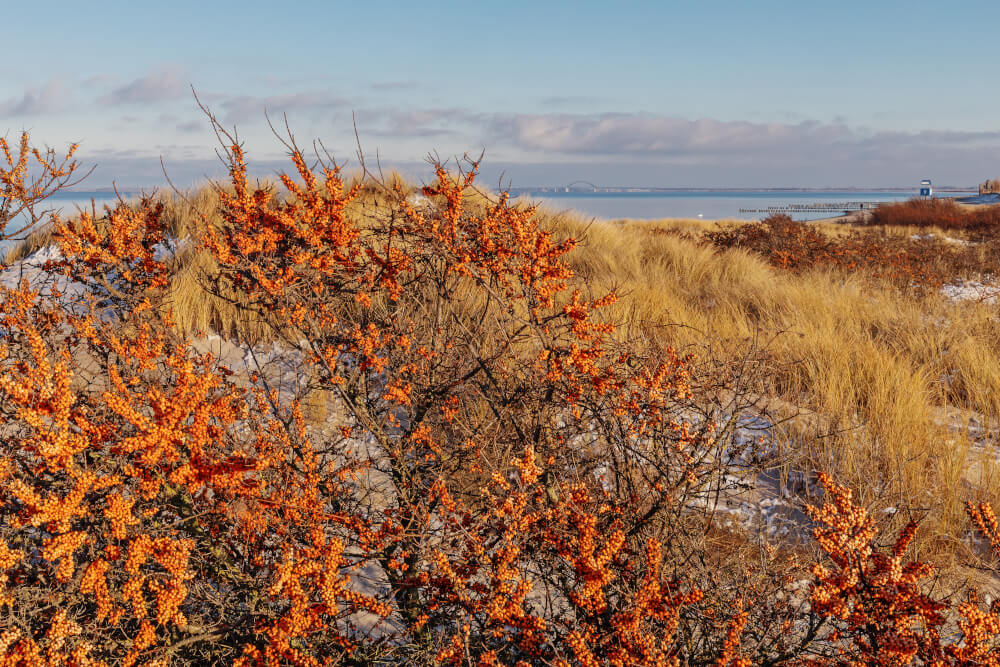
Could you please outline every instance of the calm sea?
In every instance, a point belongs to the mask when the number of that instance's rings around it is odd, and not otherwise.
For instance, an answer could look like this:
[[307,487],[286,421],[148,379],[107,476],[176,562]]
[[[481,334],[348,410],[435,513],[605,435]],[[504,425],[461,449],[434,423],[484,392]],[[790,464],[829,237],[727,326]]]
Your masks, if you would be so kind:
[[[36,206],[36,214],[49,211],[58,212],[64,217],[71,216],[81,209],[90,210],[92,201],[99,216],[102,213],[105,205],[113,206],[117,201],[117,196],[112,192],[102,191],[86,192],[80,191],[78,192],[57,192],[46,199]],[[122,192],[122,196],[127,199],[138,195],[138,193]],[[8,231],[15,229],[15,224],[10,224]],[[22,216],[25,220],[27,216]]]
[[[93,199],[98,213],[102,213],[104,204],[112,206],[118,200],[114,192],[102,191],[87,192],[82,190],[73,192],[57,192],[43,202],[42,208],[49,209],[57,209],[62,211],[63,215],[70,215],[79,208],[85,208],[89,210]],[[122,196],[127,199],[138,195],[138,193],[128,192],[121,192]]]
[[[746,212],[747,208],[756,211],[768,208],[817,204],[841,205],[846,202],[887,202],[907,200],[918,195],[917,190],[905,190],[864,191],[752,190],[681,190],[665,192],[613,193],[598,192],[542,193],[522,195],[521,199],[538,202],[551,209],[576,211],[588,217],[607,219],[629,218],[637,219],[681,218],[726,219],[761,219],[769,213]],[[838,215],[838,211],[790,212],[795,220],[821,219]],[[944,192],[936,196],[958,196],[971,193]]]
[[[648,192],[598,193],[584,192],[522,194],[518,199],[534,201],[556,211],[573,210],[587,217],[606,219],[630,218],[635,219],[681,218],[726,219],[759,219],[767,216],[759,211],[773,207],[799,206],[817,204],[839,205],[846,202],[888,202],[905,200],[916,196],[916,190],[857,191],[759,190],[677,190],[666,192]],[[117,201],[114,193],[100,192],[60,192],[45,201],[42,208],[58,210],[66,217],[81,208],[90,208],[92,200],[100,214],[105,204],[112,205]],[[839,213],[826,211],[791,212],[793,219],[807,220],[831,217]],[[936,195],[946,197],[972,193],[945,192]],[[8,226],[8,232],[16,228],[16,223]],[[127,197],[136,193],[121,193]]]

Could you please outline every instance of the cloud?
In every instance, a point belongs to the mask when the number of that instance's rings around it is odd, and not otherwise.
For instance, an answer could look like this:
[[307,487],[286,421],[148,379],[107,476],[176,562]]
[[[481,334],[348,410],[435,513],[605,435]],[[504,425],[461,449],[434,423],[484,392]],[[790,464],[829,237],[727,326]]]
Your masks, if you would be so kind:
[[490,120],[487,130],[495,141],[515,146],[526,151],[572,155],[672,157],[752,153],[777,149],[798,151],[807,146],[830,146],[856,139],[855,133],[843,124],[826,124],[810,121],[792,124],[704,119],[692,120],[672,117],[638,114],[607,113],[591,115],[571,114],[519,114],[497,115]]
[[[610,185],[744,186],[881,186],[910,184],[926,177],[951,184],[969,185],[999,174],[1000,131],[939,130],[897,131],[853,125],[843,118],[821,121],[777,116],[764,121],[753,119],[683,118],[666,114],[636,113],[563,113],[556,110],[527,113],[498,113],[458,107],[411,107],[373,104],[363,109],[327,88],[281,94],[232,96],[217,92],[200,95],[224,123],[252,121],[247,137],[256,150],[276,149],[262,122],[265,108],[280,130],[282,112],[288,112],[292,129],[321,136],[331,128],[340,132],[329,148],[353,148],[349,111],[356,109],[357,124],[365,149],[377,149],[384,162],[416,159],[434,149],[446,156],[487,149],[486,168],[500,167],[519,185],[557,184],[579,179]],[[167,154],[170,173],[181,180],[219,173],[210,146],[185,146],[147,147],[147,155],[102,155],[101,172],[135,183],[151,183],[160,181],[157,151]],[[199,133],[209,136],[208,119],[160,113],[157,128],[164,142],[196,144]],[[56,96],[37,92],[0,103],[0,112],[23,106],[51,107]],[[265,172],[278,167],[264,162]],[[488,181],[500,174],[493,170]]]
[[[164,144],[140,150],[123,148],[111,149],[81,150],[77,157],[89,168],[93,166],[94,170],[77,189],[94,189],[110,187],[114,182],[125,188],[167,186],[167,176],[172,183],[182,188],[204,184],[205,178],[226,180],[227,168],[218,157],[213,154],[212,146],[200,145]],[[271,178],[280,170],[291,169],[287,159],[256,159],[249,165],[251,178]]]
[[982,163],[982,156],[1000,148],[1000,131],[946,131],[898,132],[851,127],[844,122],[803,121],[794,123],[734,121],[711,119],[692,120],[674,117],[639,114],[608,113],[604,114],[495,114],[486,121],[480,141],[488,147],[516,153],[526,160],[555,161],[565,159],[672,164],[758,167],[764,165],[814,165],[820,163],[860,166],[882,164],[887,169],[920,164],[932,168],[936,161],[958,163],[966,156]]
[[457,108],[399,110],[369,109],[358,112],[358,122],[365,132],[379,136],[401,139],[444,137],[463,140],[470,146],[485,146],[488,150],[517,155],[530,160],[551,160],[568,157],[631,160],[703,161],[741,156],[759,159],[800,156],[841,146],[857,144],[865,135],[842,122],[824,123],[809,121],[793,123],[762,123],[708,119],[693,120],[660,115],[628,113],[575,114],[569,113],[486,113]]
[[222,98],[218,106],[222,109],[222,118],[229,123],[261,120],[266,112],[271,115],[299,111],[327,111],[349,107],[349,101],[328,91],[304,91],[295,93],[264,96],[253,96],[245,95]]
[[72,100],[72,92],[61,80],[53,78],[39,88],[27,88],[20,97],[14,97],[4,101],[0,101],[0,117],[12,117],[43,114],[57,112],[68,108]]
[[141,104],[171,100],[190,95],[189,85],[181,69],[172,65],[167,65],[158,68],[122,86],[99,98],[100,103],[112,106],[131,104]]
[[358,114],[358,122],[372,133],[379,136],[409,138],[455,136],[468,133],[472,128],[473,132],[488,119],[487,115],[456,108],[434,108],[432,109],[400,110],[364,110]]
[[[525,174],[560,173],[594,173],[599,183],[654,185],[669,182],[704,186],[749,185],[881,185],[909,183],[930,175],[953,184],[972,184],[1000,170],[994,166],[1000,145],[1000,131],[931,130],[903,132],[852,126],[843,117],[828,121],[790,119],[756,122],[747,120],[689,119],[665,115],[630,113],[483,113],[454,108],[448,109],[372,110],[357,114],[362,133],[404,141],[417,137],[444,140],[458,149],[482,146],[513,177],[522,166]],[[537,175],[518,182],[549,182]]]

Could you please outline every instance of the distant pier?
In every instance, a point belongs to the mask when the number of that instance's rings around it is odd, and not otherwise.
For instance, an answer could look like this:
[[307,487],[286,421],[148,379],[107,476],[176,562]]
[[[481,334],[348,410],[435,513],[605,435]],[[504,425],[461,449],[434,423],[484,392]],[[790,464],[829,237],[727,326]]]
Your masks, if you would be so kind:
[[874,209],[888,202],[882,201],[846,201],[844,202],[827,202],[773,206],[758,208],[740,208],[739,213],[768,214],[795,213],[829,213],[861,211]]

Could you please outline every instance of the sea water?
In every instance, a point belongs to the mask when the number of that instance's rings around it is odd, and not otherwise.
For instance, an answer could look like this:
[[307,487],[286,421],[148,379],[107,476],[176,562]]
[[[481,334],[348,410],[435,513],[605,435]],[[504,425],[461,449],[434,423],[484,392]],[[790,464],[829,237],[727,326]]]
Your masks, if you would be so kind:
[[[752,190],[692,189],[648,192],[542,192],[517,194],[517,201],[533,201],[551,210],[562,211],[572,210],[588,218],[619,219],[701,218],[706,220],[733,219],[756,220],[768,216],[767,209],[794,206],[824,205],[823,210],[789,212],[792,218],[798,220],[812,220],[837,216],[841,213],[836,206],[859,202],[886,202],[903,201],[917,196],[916,189],[882,190]],[[105,205],[114,206],[118,198],[112,191],[58,192],[40,204],[35,212],[52,210],[66,218],[81,210],[90,210],[92,204],[100,216]],[[976,192],[939,192],[936,196],[949,197],[969,195]],[[17,230],[24,220],[9,223],[6,231],[8,235]],[[123,197],[134,197],[136,193],[122,193]],[[0,249],[10,244],[0,242]]]
[[[548,209],[557,211],[572,210],[589,217],[604,219],[700,218],[709,220],[730,219],[757,220],[768,216],[768,212],[759,212],[768,208],[805,207],[815,204],[824,206],[822,211],[788,212],[794,220],[811,220],[834,217],[843,213],[835,207],[858,202],[892,202],[910,199],[919,195],[915,189],[870,191],[866,190],[709,190],[702,189],[646,192],[542,192],[520,194],[518,200],[538,202]],[[949,197],[970,194],[957,192],[941,192],[935,196]]]

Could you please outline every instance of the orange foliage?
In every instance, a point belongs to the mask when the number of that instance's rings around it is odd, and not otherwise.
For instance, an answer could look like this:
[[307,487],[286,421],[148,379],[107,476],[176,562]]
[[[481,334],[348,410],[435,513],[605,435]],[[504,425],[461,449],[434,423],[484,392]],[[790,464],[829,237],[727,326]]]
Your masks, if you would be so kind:
[[[265,364],[252,374],[237,374],[175,331],[164,294],[169,271],[154,249],[168,242],[161,209],[147,199],[56,225],[61,258],[48,263],[53,281],[67,280],[83,293],[67,303],[29,283],[0,290],[0,404],[5,438],[0,463],[0,665],[278,665],[391,664],[519,665],[994,664],[999,618],[969,600],[956,608],[962,639],[941,639],[949,605],[921,592],[931,567],[903,560],[915,527],[909,526],[886,554],[876,549],[874,523],[844,489],[821,477],[832,502],[812,512],[818,541],[832,564],[815,566],[809,609],[777,600],[785,580],[743,587],[723,583],[706,535],[719,532],[712,505],[733,485],[739,451],[698,407],[698,383],[689,360],[669,350],[660,358],[644,358],[601,313],[615,295],[588,296],[563,259],[574,243],[541,229],[531,209],[512,207],[505,196],[483,205],[468,200],[478,166],[452,175],[438,164],[435,183],[423,189],[432,205],[417,210],[401,186],[384,186],[390,208],[365,216],[347,213],[363,186],[346,187],[334,163],[312,169],[293,142],[282,196],[250,185],[244,151],[235,141],[227,146],[232,188],[217,191],[223,222],[197,240],[218,266],[205,283],[222,294],[238,294],[248,312],[271,327],[276,347],[304,361],[290,385]],[[327,417],[307,420],[301,402],[317,393],[331,402]],[[997,522],[987,507],[969,513],[995,544]],[[7,172],[11,197],[30,200],[16,170]]]
[[816,267],[865,275],[872,279],[906,287],[913,286],[938,287],[949,277],[943,272],[939,261],[941,257],[953,254],[956,250],[934,240],[901,240],[860,232],[836,239],[827,236],[804,223],[796,222],[786,215],[773,215],[758,223],[750,223],[731,230],[712,232],[707,235],[710,242],[721,248],[745,248],[763,256],[769,263],[779,269],[800,272]]
[[[0,137],[0,231],[0,240],[24,238],[31,229],[47,218],[47,212],[41,208],[43,202],[57,191],[80,182],[83,177],[75,177],[80,164],[73,158],[78,148],[77,144],[70,145],[64,155],[60,155],[53,149],[42,150],[31,145],[27,131],[22,133],[15,151],[5,137]],[[17,229],[7,229],[10,222],[18,222]]]
[[949,199],[933,198],[931,199],[914,199],[903,202],[879,205],[872,213],[869,224],[917,227],[934,227],[945,230],[963,230],[975,236],[994,236],[1000,227],[1000,207],[990,205],[964,208]]
[[[924,562],[904,562],[904,556],[918,526],[912,521],[905,526],[890,549],[883,551],[876,546],[875,520],[865,510],[853,504],[850,491],[836,484],[826,475],[820,473],[820,480],[831,500],[821,508],[809,507],[809,514],[819,525],[814,531],[815,538],[832,562],[831,566],[816,564],[813,569],[814,581],[811,594],[811,611],[829,620],[831,628],[825,639],[835,656],[810,663],[841,665],[1000,665],[1000,609],[983,610],[975,604],[975,594],[957,607],[960,637],[946,641],[941,639],[950,603],[932,598],[921,590],[919,583],[932,575],[934,568]],[[970,509],[970,516],[980,524],[993,512],[986,506]]]

